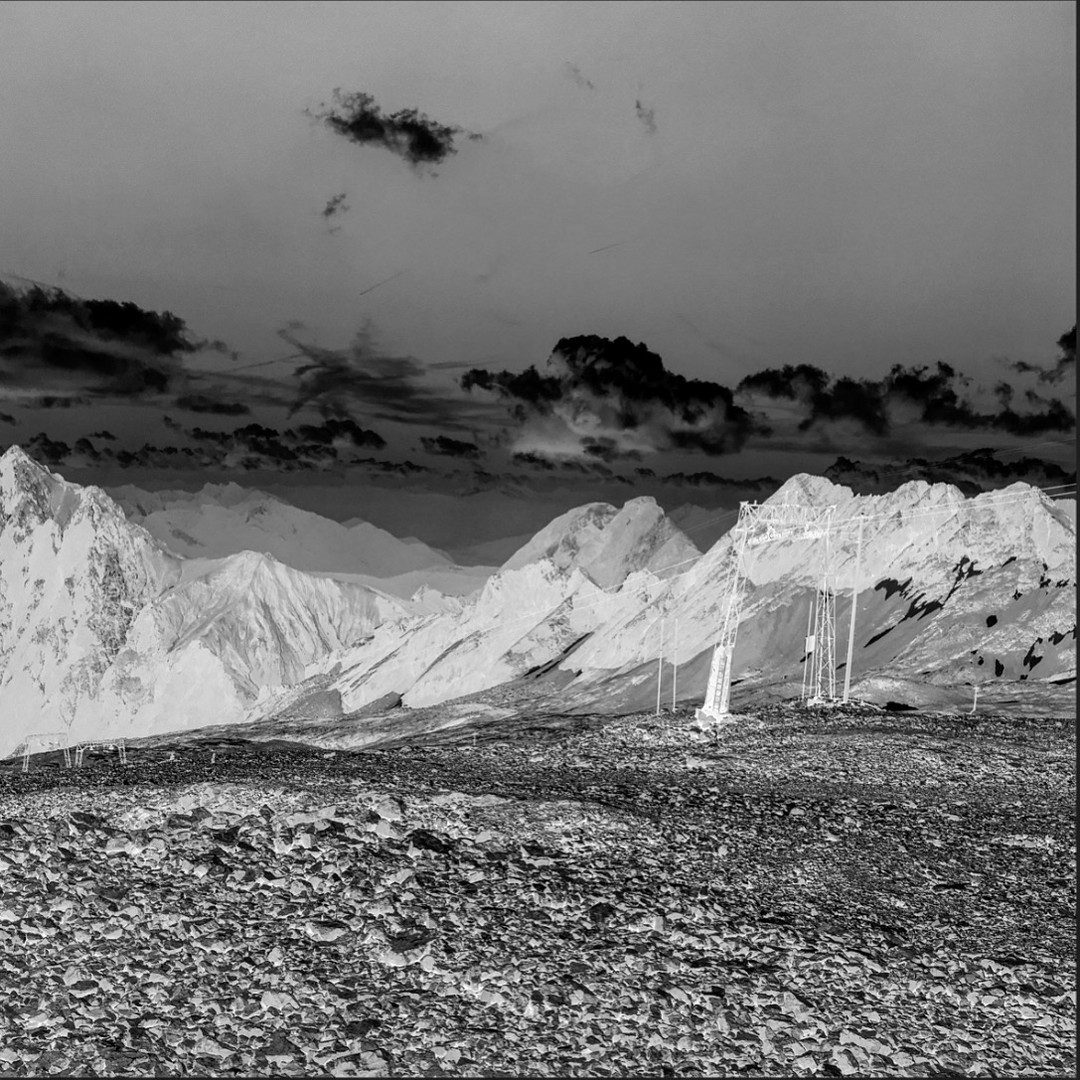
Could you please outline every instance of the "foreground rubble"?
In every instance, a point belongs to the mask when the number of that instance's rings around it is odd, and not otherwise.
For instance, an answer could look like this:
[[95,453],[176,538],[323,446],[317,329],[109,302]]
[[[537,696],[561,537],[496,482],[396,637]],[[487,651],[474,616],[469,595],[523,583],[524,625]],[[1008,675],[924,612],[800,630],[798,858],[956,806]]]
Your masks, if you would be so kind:
[[531,722],[456,729],[434,745],[349,753],[198,735],[128,754],[128,765],[102,754],[69,771],[56,753],[0,766],[0,1071],[12,1075],[869,1075],[894,1076],[1075,1074],[1075,722],[773,708],[710,735],[694,731],[688,713],[574,720],[575,733],[545,744]]

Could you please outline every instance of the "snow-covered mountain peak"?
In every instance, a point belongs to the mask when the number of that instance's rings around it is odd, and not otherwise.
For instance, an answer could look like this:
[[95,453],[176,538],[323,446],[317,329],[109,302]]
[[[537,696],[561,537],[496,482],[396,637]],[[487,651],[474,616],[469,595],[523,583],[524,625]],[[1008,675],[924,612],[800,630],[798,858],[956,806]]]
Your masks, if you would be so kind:
[[[921,480],[910,480],[885,495],[856,496],[851,488],[834,482],[823,476],[807,474],[795,474],[765,501],[765,505],[796,505],[822,509],[833,505],[838,519],[855,515],[872,507],[875,514],[906,514],[917,510],[947,506],[959,506],[967,501],[962,491],[952,484],[942,483],[931,484]],[[1014,488],[1028,485],[1013,485]]]
[[801,473],[791,477],[764,502],[768,505],[797,505],[821,508],[850,500],[852,493],[850,489],[833,483],[823,476]]
[[[1038,489],[1023,483],[969,498],[955,485],[911,480],[888,494],[857,496],[850,489],[823,478],[801,474],[792,478],[765,503],[835,508],[827,556],[833,579],[850,583],[857,557],[859,517],[864,523],[859,575],[860,587],[866,587],[885,577],[922,579],[926,584],[951,578],[960,554],[979,567],[1001,563],[1020,554],[1040,559],[1049,569],[1074,564],[1075,518]],[[787,577],[796,582],[822,577],[826,549],[816,541],[779,538],[769,544],[749,550],[746,570],[757,585]],[[730,555],[732,539],[730,532],[719,540],[694,570],[694,581],[706,581]]]
[[596,502],[576,507],[558,516],[536,534],[500,567],[501,572],[516,570],[530,563],[546,558],[561,566],[569,566],[587,541],[601,533],[604,527],[617,512],[616,507],[608,503]]
[[561,571],[568,573],[574,568],[580,569],[603,588],[617,587],[634,570],[644,569],[660,574],[677,565],[684,566],[701,554],[691,541],[673,524],[653,498],[644,496],[628,500],[621,509],[607,503],[588,503],[557,517],[503,564],[501,572],[517,570],[531,563],[545,560]]
[[305,573],[260,550],[237,551],[221,558],[182,558],[169,551],[101,489],[76,485],[44,469],[15,447],[0,458],[0,756],[34,732],[66,730],[83,739],[173,729],[239,718],[259,695],[302,679],[306,666],[330,651],[354,646],[385,620],[402,618],[409,612],[403,603],[365,584]]
[[0,458],[0,514],[3,520],[16,519],[16,523],[23,528],[40,523],[52,516],[55,504],[62,500],[62,480],[42,467],[17,446],[12,446]]
[[[167,555],[145,530],[130,525],[120,507],[99,487],[77,485],[44,468],[17,446],[12,446],[0,458],[0,551],[4,551],[8,559],[14,558],[18,547],[26,556],[32,538],[44,528],[53,536],[52,547],[55,555],[63,540],[68,550],[68,557],[76,559],[100,546],[100,537],[107,534],[111,543],[130,533],[132,543],[144,553],[162,563],[169,561]],[[73,544],[75,531],[85,535],[85,549]]]

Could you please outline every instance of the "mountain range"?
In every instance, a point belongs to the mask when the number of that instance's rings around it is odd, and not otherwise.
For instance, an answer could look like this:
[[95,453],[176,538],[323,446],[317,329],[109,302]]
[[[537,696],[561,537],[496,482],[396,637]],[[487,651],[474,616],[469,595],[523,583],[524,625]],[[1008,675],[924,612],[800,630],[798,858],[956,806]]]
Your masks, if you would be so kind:
[[[0,458],[0,754],[9,753],[33,732],[64,731],[72,738],[138,735],[287,716],[342,717],[433,705],[516,681],[556,692],[565,711],[618,712],[655,703],[658,673],[663,703],[700,701],[727,594],[734,541],[729,531],[703,554],[650,497],[581,506],[555,518],[498,567],[456,567],[443,552],[356,520],[345,526],[236,485],[206,486],[199,494],[105,490],[68,483],[14,446]],[[872,701],[918,688],[927,701],[960,700],[974,684],[1063,684],[1076,678],[1075,502],[1055,501],[1025,483],[969,498],[950,485],[912,481],[886,494],[858,496],[824,477],[793,477],[766,502],[836,508],[827,551],[830,588],[836,592],[837,661],[843,669],[852,588],[858,593],[852,692]],[[801,687],[808,615],[825,571],[825,541],[781,539],[747,553],[744,598],[733,670],[736,695],[793,696]]]
[[456,567],[448,554],[412,538],[402,540],[360,518],[341,523],[296,507],[272,495],[231,484],[207,484],[196,493],[169,490],[150,492],[128,485],[107,490],[130,520],[143,526],[160,544],[182,557],[220,558],[246,550],[262,552],[299,571],[355,576],[358,581],[378,582],[381,589],[406,598],[425,585],[448,595],[471,593],[495,570],[495,566]]

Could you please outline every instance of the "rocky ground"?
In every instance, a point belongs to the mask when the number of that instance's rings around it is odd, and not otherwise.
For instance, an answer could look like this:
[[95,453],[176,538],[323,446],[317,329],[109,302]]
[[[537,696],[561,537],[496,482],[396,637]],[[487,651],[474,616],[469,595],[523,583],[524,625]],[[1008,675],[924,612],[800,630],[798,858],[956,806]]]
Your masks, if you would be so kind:
[[1075,1075],[1075,720],[773,707],[749,714],[715,735],[694,731],[689,712],[607,718],[487,713],[477,722],[430,734],[426,743],[345,752],[206,731],[130,748],[126,766],[104,751],[67,770],[59,753],[0,763],[0,1075],[540,1075]]

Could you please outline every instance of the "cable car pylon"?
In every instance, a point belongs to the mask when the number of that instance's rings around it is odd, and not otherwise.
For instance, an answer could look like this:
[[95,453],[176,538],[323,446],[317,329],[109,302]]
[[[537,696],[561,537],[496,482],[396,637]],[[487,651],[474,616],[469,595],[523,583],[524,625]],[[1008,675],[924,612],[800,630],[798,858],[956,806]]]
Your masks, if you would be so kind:
[[741,608],[744,579],[747,575],[748,551],[769,543],[825,539],[825,554],[821,588],[824,599],[816,620],[816,630],[824,634],[832,644],[825,650],[814,649],[805,661],[811,665],[810,693],[811,699],[835,696],[835,625],[834,608],[830,607],[829,544],[835,506],[819,508],[788,501],[774,504],[740,503],[738,522],[732,531],[731,558],[724,586],[725,601],[719,636],[714,647],[707,689],[702,706],[696,712],[696,721],[703,723],[727,722],[730,716],[730,695],[733,660]]

